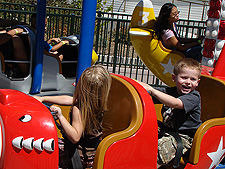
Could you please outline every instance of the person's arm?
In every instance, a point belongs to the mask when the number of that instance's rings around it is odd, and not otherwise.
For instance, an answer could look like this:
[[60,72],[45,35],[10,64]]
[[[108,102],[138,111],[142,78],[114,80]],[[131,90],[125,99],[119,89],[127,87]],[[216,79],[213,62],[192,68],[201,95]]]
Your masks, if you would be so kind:
[[135,81],[137,82],[142,86],[148,91],[149,85],[143,82],[136,80]]
[[51,51],[56,51],[64,45],[67,44],[69,44],[69,41],[65,40],[63,41],[62,41],[52,47]]
[[68,105],[68,106],[72,105],[73,101],[73,97],[71,96],[65,95],[62,95],[58,96],[33,96],[34,98],[41,102],[44,102],[53,104],[64,105]]
[[[204,36],[201,36],[197,38],[180,38],[179,36],[179,39],[180,43],[185,44],[189,43],[193,43],[193,42],[197,43],[196,41],[200,42],[199,43],[200,45],[201,43],[204,38]],[[175,32],[179,32],[177,30],[177,26],[175,22],[173,23],[173,27],[175,31]]]
[[149,85],[145,83],[138,81],[136,81],[140,84],[150,93],[150,95],[155,97],[162,103],[172,108],[182,109],[184,108],[183,103],[180,99],[174,97],[164,93],[155,89]]
[[200,44],[201,44],[205,37],[204,36],[200,36],[197,38],[179,38],[180,42],[185,44],[186,43],[190,43],[198,41],[199,43]]
[[61,39],[59,38],[50,38],[52,39],[48,39],[47,42],[47,43],[51,44],[52,42],[56,42],[57,43],[61,42]]
[[10,30],[6,33],[12,36],[19,34],[21,34],[24,30],[21,28],[17,28]]
[[50,44],[53,42],[56,42],[57,44],[53,46],[51,50],[52,52],[56,51],[61,47],[66,44],[69,44],[69,41],[65,40],[63,41],[62,42],[60,38],[52,38],[48,40],[47,43]]
[[184,109],[183,102],[178,98],[176,98],[167,94],[162,92],[155,89],[150,86],[151,88],[151,92],[150,92],[152,96],[156,97],[160,102],[172,108],[180,109]]
[[20,28],[16,28],[16,29],[9,30],[8,32],[0,34],[0,45],[1,45],[5,43],[11,39],[14,35],[21,34],[23,31],[24,30]]
[[184,44],[179,42],[177,38],[174,36],[173,36],[168,39],[167,40],[168,43],[174,48],[180,51],[185,51],[190,48],[196,46],[200,44],[198,41],[195,41],[190,43],[186,43]]
[[64,131],[67,137],[71,142],[75,144],[76,143],[79,141],[82,135],[83,129],[84,131],[83,126],[81,118],[81,114],[79,110],[76,106],[73,107],[72,114],[72,125],[70,125],[70,124],[64,116],[63,116],[60,108],[56,106],[51,106],[50,110],[54,112],[57,112],[57,116]]

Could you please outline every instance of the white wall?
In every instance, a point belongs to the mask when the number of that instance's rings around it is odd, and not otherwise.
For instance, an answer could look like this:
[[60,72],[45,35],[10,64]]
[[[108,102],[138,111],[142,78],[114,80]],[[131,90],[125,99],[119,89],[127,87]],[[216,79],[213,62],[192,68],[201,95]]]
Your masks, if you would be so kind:
[[[151,0],[153,4],[155,15],[157,18],[160,9],[163,4],[167,2],[173,2],[177,5],[178,9],[181,13],[180,14],[180,18],[183,19],[188,19],[189,10],[189,6],[190,4],[186,2],[182,2],[181,0],[166,0],[168,1],[162,0]],[[114,3],[113,12],[118,12],[119,7],[120,9],[119,13],[120,12],[123,12],[129,14],[132,14],[133,10],[138,2],[140,1],[138,0],[125,0],[123,4],[123,0],[114,0]],[[203,20],[204,22],[207,18],[206,11],[207,13],[208,7],[209,6],[205,6],[205,10],[203,15],[203,5],[196,4],[192,3],[191,6],[191,11],[189,16],[189,20],[198,20],[198,21],[202,19],[202,14],[203,16]],[[112,4],[113,0],[107,0],[107,4],[110,5]],[[198,1],[191,1],[194,2],[198,2],[202,4],[202,2]],[[124,3],[126,4],[124,7]],[[125,9],[125,12],[124,11]]]

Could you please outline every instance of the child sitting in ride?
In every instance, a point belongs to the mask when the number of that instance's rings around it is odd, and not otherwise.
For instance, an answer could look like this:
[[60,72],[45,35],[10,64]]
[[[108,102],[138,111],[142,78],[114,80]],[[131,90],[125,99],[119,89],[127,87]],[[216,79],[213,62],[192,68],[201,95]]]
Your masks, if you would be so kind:
[[[5,30],[0,31],[0,51],[1,51],[3,55],[5,60],[28,61],[28,57],[25,48],[23,41],[20,37],[19,35],[20,35],[25,31],[21,28],[17,27],[17,28],[9,30],[3,29]],[[6,70],[5,72],[8,77],[14,77],[12,78],[21,77],[26,77],[29,73],[29,64],[27,63],[6,63]],[[19,22],[15,20],[11,20],[1,19],[0,17],[0,27],[5,27],[17,25],[18,24],[23,25],[26,23]]]
[[73,98],[70,96],[52,96],[34,97],[42,102],[59,103],[60,99],[64,98],[61,103],[65,105],[72,105],[70,111],[70,121],[69,123],[62,114],[62,112],[60,108],[56,106],[51,106],[50,110],[56,113],[63,130],[66,136],[62,139],[59,138],[59,167],[66,168],[76,168],[73,163],[76,159],[72,159],[77,147],[82,150],[81,158],[84,168],[92,167],[95,151],[97,147],[100,142],[102,133],[102,122],[104,113],[107,109],[107,101],[109,93],[111,86],[111,77],[108,71],[103,66],[97,65],[86,69],[82,74],[79,80],[75,90]]
[[184,58],[178,61],[177,61],[174,67],[174,73],[172,76],[173,81],[176,83],[176,87],[160,88],[155,89],[148,85],[142,82],[139,82],[150,94],[153,98],[153,103],[162,103],[163,105],[161,112],[163,118],[163,122],[159,122],[158,145],[157,167],[168,164],[173,158],[175,167],[179,166],[180,160],[181,155],[187,152],[191,148],[194,135],[196,131],[201,124],[200,116],[201,116],[201,100],[199,92],[194,89],[198,86],[200,80],[201,70],[201,65],[196,60],[189,58]]
[[203,38],[202,37],[198,39],[188,39],[180,38],[178,34],[176,24],[175,24],[179,19],[179,13],[180,13],[175,5],[171,3],[165,3],[161,8],[159,15],[157,19],[155,28],[155,32],[159,40],[161,40],[164,46],[165,47],[172,50],[177,50],[181,52],[188,58],[192,58],[200,62],[202,57],[202,56],[201,52],[202,48],[200,45]]
[[[52,53],[58,55],[58,56],[61,62],[63,59],[63,55],[57,51],[60,48],[64,45],[69,44],[69,41],[65,40],[63,41],[59,38],[52,38],[45,41],[44,42],[44,50],[48,52],[48,53]],[[35,33],[36,31],[36,18],[37,14],[35,13],[33,13],[31,17],[31,27],[34,31]],[[45,20],[45,31],[47,28],[47,17]],[[54,45],[51,44],[55,43],[54,44]]]

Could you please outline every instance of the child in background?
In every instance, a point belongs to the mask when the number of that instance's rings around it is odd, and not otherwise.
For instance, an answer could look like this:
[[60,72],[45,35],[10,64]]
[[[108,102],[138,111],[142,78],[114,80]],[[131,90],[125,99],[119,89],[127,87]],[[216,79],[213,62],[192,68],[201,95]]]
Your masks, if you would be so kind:
[[[56,106],[51,106],[50,109],[52,112],[56,112],[56,116],[57,116],[65,134],[65,138],[59,140],[60,155],[59,160],[59,167],[66,168],[76,168],[73,164],[73,159],[70,159],[73,157],[76,147],[77,149],[78,145],[82,152],[81,158],[84,168],[91,168],[93,164],[94,155],[97,147],[101,140],[102,130],[102,121],[104,113],[107,109],[107,101],[109,93],[111,86],[111,77],[108,71],[103,66],[97,65],[86,69],[82,74],[78,82],[74,93],[73,100],[70,113],[70,121],[69,123],[62,114],[62,112],[60,108]],[[61,104],[67,105],[71,103],[71,96],[54,96],[56,97],[48,96],[42,97],[34,97],[40,101],[53,102],[58,102],[60,98],[64,97],[66,101]]]
[[[56,50],[60,49],[63,45],[68,45],[69,43],[69,41],[67,40],[62,41],[60,38],[52,38],[46,41],[44,41],[44,50],[45,50],[50,53],[52,53],[58,55],[58,56],[61,62],[63,59],[63,55]],[[52,45],[53,44],[55,45]]]
[[[29,60],[27,55],[23,41],[18,35],[20,35],[22,34],[24,30],[21,28],[17,28],[7,31],[6,30],[0,31],[0,51],[1,51],[3,55],[5,60],[27,61]],[[21,77],[26,77],[29,73],[29,63],[15,63],[17,64],[11,63],[6,63],[6,70],[5,72],[8,77],[16,78]],[[9,26],[10,24],[13,25],[16,23],[20,23],[13,20],[11,24],[10,20],[5,20],[5,23],[1,18],[0,22],[0,26]]]
[[[63,41],[59,38],[52,38],[46,41],[44,41],[44,50],[50,53],[52,53],[58,55],[58,56],[61,62],[63,59],[63,55],[57,51],[60,48],[64,45],[70,44],[69,43],[69,41],[65,40]],[[35,13],[33,13],[31,17],[31,28],[36,34],[36,20],[37,14]],[[47,28],[47,17],[45,20],[45,32]],[[55,43],[54,44],[54,45],[51,44]]]
[[155,89],[145,83],[139,82],[150,94],[153,98],[154,103],[158,102],[164,104],[161,112],[163,119],[162,123],[159,130],[157,167],[158,168],[162,165],[167,165],[174,158],[174,167],[179,167],[180,158],[176,160],[177,164],[175,164],[175,156],[177,149],[177,140],[173,133],[177,133],[178,137],[182,139],[183,146],[181,146],[181,155],[188,151],[191,148],[194,135],[196,131],[201,124],[200,115],[201,117],[201,101],[199,92],[194,89],[198,86],[200,80],[201,70],[201,65],[196,60],[189,58],[184,58],[178,61],[177,61],[174,67],[174,73],[172,76],[173,81],[176,83],[176,87],[171,87],[160,89]]

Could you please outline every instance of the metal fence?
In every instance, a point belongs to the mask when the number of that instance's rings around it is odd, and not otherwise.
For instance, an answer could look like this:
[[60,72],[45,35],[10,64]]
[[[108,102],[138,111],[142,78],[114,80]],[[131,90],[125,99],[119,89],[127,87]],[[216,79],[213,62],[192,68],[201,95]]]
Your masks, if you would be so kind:
[[[94,42],[93,46],[95,50],[99,57],[97,62],[107,67],[110,72],[119,74],[145,82],[149,84],[156,85],[163,85],[161,81],[156,78],[147,68],[142,62],[135,52],[130,40],[129,31],[129,26],[131,19],[131,15],[124,14],[118,13],[109,13],[98,11],[96,13],[96,22]],[[46,38],[59,37],[73,35],[79,35],[80,31],[81,10],[61,8],[51,7],[46,7],[46,13],[48,22],[47,27]],[[8,3],[0,3],[0,17],[7,19],[16,19],[23,22],[30,23],[30,17],[36,10],[36,5],[27,5]],[[179,33],[181,37],[196,37],[204,35],[205,27],[205,22],[201,21],[181,20],[177,24]]]

